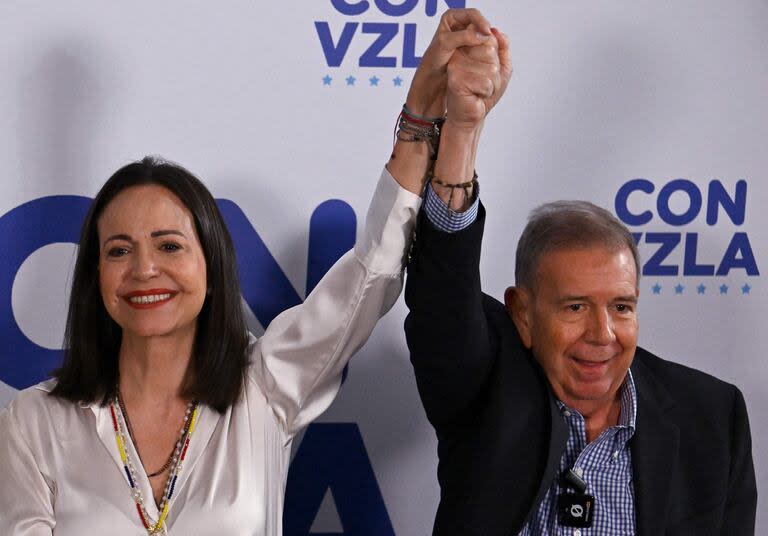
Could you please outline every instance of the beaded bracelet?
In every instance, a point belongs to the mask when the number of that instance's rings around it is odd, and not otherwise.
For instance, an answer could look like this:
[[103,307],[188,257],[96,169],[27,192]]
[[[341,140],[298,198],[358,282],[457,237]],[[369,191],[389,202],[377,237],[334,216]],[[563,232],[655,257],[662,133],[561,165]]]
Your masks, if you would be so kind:
[[466,200],[470,200],[473,192],[477,187],[479,183],[476,171],[473,173],[473,177],[470,181],[459,183],[447,183],[441,180],[432,174],[428,174],[428,181],[443,187],[450,188],[449,198],[447,204],[450,210],[453,195],[455,190],[461,188],[464,192]]

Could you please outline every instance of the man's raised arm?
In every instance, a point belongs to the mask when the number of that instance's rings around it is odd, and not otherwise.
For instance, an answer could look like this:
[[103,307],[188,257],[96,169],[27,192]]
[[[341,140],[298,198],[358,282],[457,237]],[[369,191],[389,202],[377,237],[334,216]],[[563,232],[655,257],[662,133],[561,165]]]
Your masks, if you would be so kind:
[[[481,386],[491,365],[492,343],[482,306],[479,271],[480,244],[484,217],[478,204],[475,171],[476,152],[485,118],[504,92],[512,72],[506,37],[493,28],[491,38],[476,46],[457,48],[447,63],[446,119],[441,132],[438,156],[426,187],[424,208],[420,216],[406,283],[406,303],[410,310],[406,323],[406,334],[421,397],[430,420],[437,428],[461,417]],[[444,16],[434,40],[424,57],[429,60],[436,43],[456,41],[455,33],[468,31],[460,17],[452,16],[452,10]]]

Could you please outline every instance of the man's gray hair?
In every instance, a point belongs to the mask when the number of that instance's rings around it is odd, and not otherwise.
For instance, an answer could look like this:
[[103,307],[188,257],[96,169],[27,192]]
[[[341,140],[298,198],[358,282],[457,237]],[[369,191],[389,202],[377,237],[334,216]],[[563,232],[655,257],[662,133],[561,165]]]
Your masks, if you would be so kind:
[[539,206],[530,213],[528,221],[517,245],[515,273],[516,285],[533,291],[539,262],[542,255],[555,250],[602,247],[611,251],[617,251],[627,248],[632,254],[634,259],[638,285],[640,276],[640,261],[637,246],[630,232],[616,217],[606,210],[587,201],[556,201]]

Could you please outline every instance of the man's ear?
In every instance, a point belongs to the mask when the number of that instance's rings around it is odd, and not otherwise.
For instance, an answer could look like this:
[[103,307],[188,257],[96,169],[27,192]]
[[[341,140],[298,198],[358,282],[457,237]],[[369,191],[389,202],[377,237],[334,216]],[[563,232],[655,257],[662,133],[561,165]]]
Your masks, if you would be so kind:
[[504,295],[506,308],[519,333],[521,340],[526,348],[531,348],[531,337],[532,321],[531,317],[532,309],[532,298],[529,292],[525,289],[518,287],[510,286],[505,291]]

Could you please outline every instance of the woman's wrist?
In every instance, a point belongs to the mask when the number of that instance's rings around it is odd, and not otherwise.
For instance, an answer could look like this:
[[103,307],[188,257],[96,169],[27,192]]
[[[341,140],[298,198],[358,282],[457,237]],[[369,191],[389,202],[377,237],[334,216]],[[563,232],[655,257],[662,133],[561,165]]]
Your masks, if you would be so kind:
[[418,116],[434,119],[441,118],[445,115],[446,105],[445,83],[441,84],[432,84],[433,90],[426,92],[420,91],[417,86],[420,85],[418,81],[414,81],[414,84],[408,94],[405,105],[409,111]]

